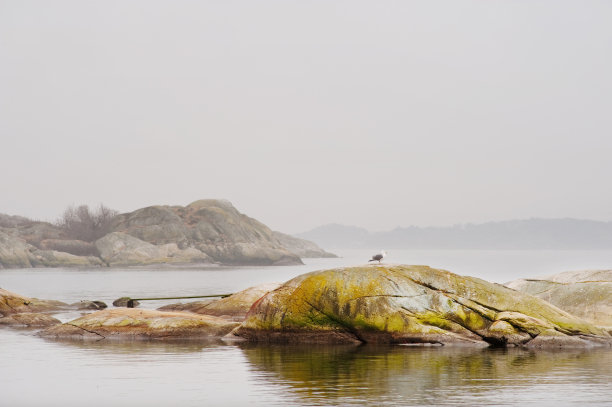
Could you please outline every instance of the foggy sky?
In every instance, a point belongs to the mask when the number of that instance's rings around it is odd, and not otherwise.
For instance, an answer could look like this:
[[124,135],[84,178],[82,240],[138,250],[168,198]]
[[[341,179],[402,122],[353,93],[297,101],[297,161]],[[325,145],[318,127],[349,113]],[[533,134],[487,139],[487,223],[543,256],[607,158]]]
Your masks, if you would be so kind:
[[421,226],[535,217],[570,217],[612,221],[612,1],[154,1],[0,1],[0,212],[51,221],[69,204],[106,205],[124,212],[155,204],[186,204],[201,198],[228,198],[238,209],[277,230],[293,233],[334,222],[381,230],[410,225]]

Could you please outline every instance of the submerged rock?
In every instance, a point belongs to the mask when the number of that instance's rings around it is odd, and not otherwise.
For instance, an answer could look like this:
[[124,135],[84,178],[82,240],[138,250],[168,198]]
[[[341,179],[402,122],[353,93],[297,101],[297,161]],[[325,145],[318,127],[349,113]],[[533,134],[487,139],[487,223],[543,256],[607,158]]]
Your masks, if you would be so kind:
[[68,308],[68,304],[59,301],[51,300],[43,300],[35,298],[26,297],[0,288],[0,316],[6,316],[19,313],[29,313],[48,312]]
[[235,293],[228,297],[217,299],[210,299],[186,303],[170,304],[157,309],[167,311],[186,311],[206,315],[212,315],[236,321],[242,321],[253,304],[259,299],[267,293],[279,287],[281,283],[268,283],[252,287],[242,291]]
[[53,326],[54,325],[61,324],[61,321],[47,314],[35,313],[16,313],[10,315],[6,317],[0,318],[0,325],[16,326],[23,327],[37,327],[37,328]]
[[107,308],[107,304],[102,301],[95,301],[83,300],[76,303],[72,304],[71,303],[71,307],[75,308],[78,310],[99,310]]
[[542,299],[568,312],[594,324],[607,327],[612,327],[612,270],[589,270],[587,271],[578,271],[566,272],[538,279],[521,279],[506,283],[506,286]]
[[425,266],[374,265],[312,272],[294,278],[268,294],[254,304],[243,323],[232,335],[255,341],[271,342],[412,343],[460,344],[476,346],[496,345],[501,346],[513,345],[540,347],[609,345],[612,339],[606,331],[557,308],[540,299],[476,278],[462,276]]
[[211,316],[199,315],[183,312],[166,312],[128,308],[120,308],[98,311],[69,322],[49,328],[41,332],[41,336],[52,338],[64,339],[172,339],[215,338],[224,336],[238,325],[238,323]]

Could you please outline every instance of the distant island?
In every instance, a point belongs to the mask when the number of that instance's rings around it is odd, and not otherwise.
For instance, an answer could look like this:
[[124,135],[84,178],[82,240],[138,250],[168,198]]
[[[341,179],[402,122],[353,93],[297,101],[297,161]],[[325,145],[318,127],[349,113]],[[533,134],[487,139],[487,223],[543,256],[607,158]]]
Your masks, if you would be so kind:
[[86,206],[67,209],[62,218],[56,223],[34,221],[23,217],[0,214],[0,268],[56,267],[79,266],[134,266],[159,264],[246,265],[277,265],[302,264],[303,257],[337,257],[311,242],[272,230],[262,223],[239,212],[229,201],[208,199],[194,202],[186,206],[152,206],[121,214],[102,206],[97,210],[91,210]]
[[478,224],[465,224],[446,227],[416,227],[398,228],[383,232],[370,232],[364,228],[334,224],[325,225],[303,233],[296,234],[297,237],[315,242],[319,245],[332,249],[384,248],[391,249],[454,249],[513,250],[550,249],[558,250],[573,249],[612,249],[612,222],[571,219],[549,219],[533,218],[535,219],[501,221]]

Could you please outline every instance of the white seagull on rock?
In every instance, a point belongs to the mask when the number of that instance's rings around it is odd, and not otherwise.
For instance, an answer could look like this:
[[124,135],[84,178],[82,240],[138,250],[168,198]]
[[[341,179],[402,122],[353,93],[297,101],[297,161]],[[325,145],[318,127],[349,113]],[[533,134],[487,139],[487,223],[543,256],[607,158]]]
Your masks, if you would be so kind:
[[387,252],[383,250],[380,253],[373,255],[371,259],[367,262],[375,261],[377,261],[380,263],[382,259],[386,256]]

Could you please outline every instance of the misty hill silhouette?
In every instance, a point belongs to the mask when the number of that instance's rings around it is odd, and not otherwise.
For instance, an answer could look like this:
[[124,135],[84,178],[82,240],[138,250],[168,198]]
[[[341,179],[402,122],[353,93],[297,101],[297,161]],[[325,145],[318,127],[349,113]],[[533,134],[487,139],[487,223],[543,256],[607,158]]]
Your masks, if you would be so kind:
[[549,219],[533,218],[533,219],[501,221],[478,224],[464,224],[445,227],[420,227],[412,226],[404,228],[400,227],[384,232],[370,232],[363,228],[333,224],[321,226],[307,232],[296,234],[299,238],[311,240],[323,247],[330,249],[366,248],[413,249],[612,249],[612,222],[607,222],[566,218],[562,219]]

